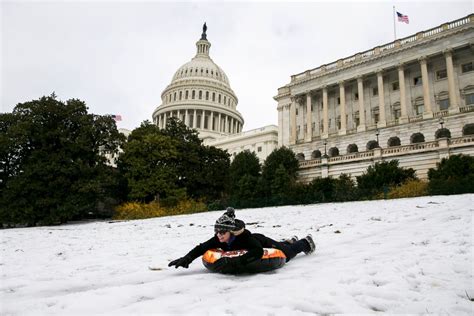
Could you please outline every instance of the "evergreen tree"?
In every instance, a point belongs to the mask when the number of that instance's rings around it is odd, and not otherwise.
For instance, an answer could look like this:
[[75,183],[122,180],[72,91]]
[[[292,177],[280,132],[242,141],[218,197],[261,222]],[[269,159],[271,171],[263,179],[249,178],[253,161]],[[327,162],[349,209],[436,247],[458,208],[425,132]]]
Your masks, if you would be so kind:
[[362,175],[357,177],[358,189],[362,197],[371,198],[376,195],[382,193],[384,189],[401,184],[406,181],[412,179],[416,179],[415,172],[412,168],[405,169],[400,167],[398,160],[393,160],[389,161],[378,162],[368,167],[366,172]]
[[[255,186],[249,193],[248,186],[252,184],[256,186],[259,176],[260,178],[261,167],[260,162],[256,154],[247,150],[246,150],[237,154],[230,165],[229,174],[229,178],[230,182],[229,187],[231,194],[240,199],[246,199],[255,197]],[[245,180],[241,181],[244,176]]]
[[443,158],[440,163],[438,163],[436,169],[430,169],[428,173],[429,182],[428,187],[429,194],[439,195],[440,194],[451,194],[474,193],[474,157],[463,155],[454,155],[447,158]]
[[145,120],[140,127],[132,131],[123,147],[123,152],[119,159],[118,164],[119,169],[127,180],[128,188],[128,199],[146,202],[165,200],[175,201],[181,198],[185,195],[185,189],[179,187],[178,183],[179,177],[174,163],[178,158],[179,153],[177,149],[178,145],[178,141],[168,136],[164,135],[157,126]]
[[[276,149],[268,156],[263,165],[262,170],[262,175],[264,187],[263,189],[266,195],[270,196],[275,193],[280,194],[279,188],[281,187],[279,183],[283,177],[283,170],[286,174],[288,183],[291,184],[295,182],[299,164],[293,151],[285,147],[281,147]],[[278,168],[279,170],[277,175]]]
[[53,95],[17,105],[12,113],[0,114],[0,221],[4,224],[21,224],[28,225],[62,223],[72,219],[101,216],[101,212],[110,212],[112,207],[107,207],[117,198],[118,174],[105,162],[104,153],[116,154],[124,137],[117,130],[114,120],[110,117],[104,117],[88,114],[85,103],[75,98],[62,103]]

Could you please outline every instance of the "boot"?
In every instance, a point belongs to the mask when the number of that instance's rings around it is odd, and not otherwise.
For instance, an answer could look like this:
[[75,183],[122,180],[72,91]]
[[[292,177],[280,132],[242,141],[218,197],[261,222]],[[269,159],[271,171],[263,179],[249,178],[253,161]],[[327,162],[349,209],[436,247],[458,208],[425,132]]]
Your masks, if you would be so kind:
[[308,243],[309,247],[309,250],[303,252],[307,255],[308,255],[314,252],[316,248],[316,246],[314,242],[311,234],[310,234],[303,239]]

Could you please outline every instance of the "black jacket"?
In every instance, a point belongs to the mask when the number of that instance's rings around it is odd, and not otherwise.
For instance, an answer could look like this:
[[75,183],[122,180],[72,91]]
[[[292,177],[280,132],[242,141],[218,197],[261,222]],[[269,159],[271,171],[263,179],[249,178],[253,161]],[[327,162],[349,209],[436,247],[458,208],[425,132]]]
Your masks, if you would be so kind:
[[256,238],[246,229],[241,233],[242,234],[237,235],[233,241],[229,244],[225,243],[221,243],[216,235],[207,241],[198,245],[193,249],[185,256],[192,260],[193,260],[204,254],[207,250],[212,249],[220,248],[225,251],[236,250],[240,250],[244,249],[249,251],[243,255],[239,257],[239,264],[245,265],[251,262],[262,258],[263,252],[263,248],[261,242]]

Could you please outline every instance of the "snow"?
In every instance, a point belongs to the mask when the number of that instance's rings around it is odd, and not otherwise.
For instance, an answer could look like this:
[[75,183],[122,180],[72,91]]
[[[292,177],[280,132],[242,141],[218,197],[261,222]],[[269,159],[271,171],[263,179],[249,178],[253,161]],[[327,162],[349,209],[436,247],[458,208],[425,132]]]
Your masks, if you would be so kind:
[[[237,217],[251,224],[246,227],[251,231],[263,233],[275,239],[312,234],[317,244],[317,251],[311,255],[300,254],[281,269],[263,274],[237,276],[214,274],[206,270],[198,258],[188,269],[167,268],[168,262],[185,254],[198,243],[207,240],[213,233],[213,224],[222,211],[133,221],[111,222],[106,221],[58,226],[1,230],[0,235],[0,315],[82,315],[165,314],[220,315],[224,314],[247,315],[273,314],[281,315],[330,314],[342,313],[361,314],[386,313],[458,315],[472,315],[474,303],[468,299],[474,297],[473,274],[473,234],[474,194],[469,195],[426,197],[385,201],[373,201],[237,210]],[[149,270],[149,265],[159,270]]]

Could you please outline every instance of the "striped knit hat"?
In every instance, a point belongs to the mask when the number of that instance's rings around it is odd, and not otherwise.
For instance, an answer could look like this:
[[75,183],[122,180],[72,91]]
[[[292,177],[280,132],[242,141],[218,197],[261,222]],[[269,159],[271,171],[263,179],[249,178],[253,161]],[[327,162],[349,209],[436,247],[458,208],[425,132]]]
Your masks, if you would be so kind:
[[235,235],[239,234],[243,231],[245,227],[245,223],[239,219],[235,219],[235,212],[234,208],[230,207],[228,207],[223,215],[217,219],[214,226],[215,232],[220,231],[229,231]]

